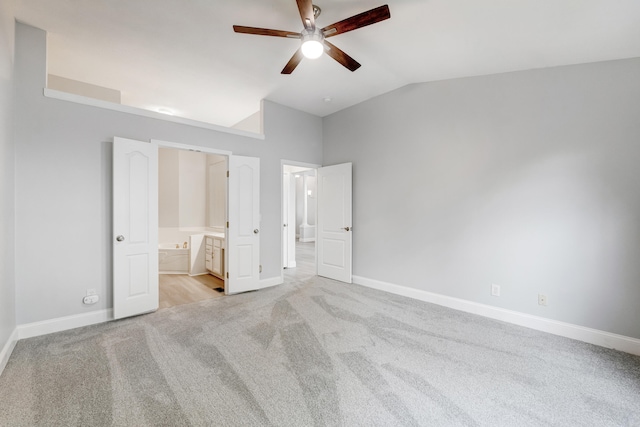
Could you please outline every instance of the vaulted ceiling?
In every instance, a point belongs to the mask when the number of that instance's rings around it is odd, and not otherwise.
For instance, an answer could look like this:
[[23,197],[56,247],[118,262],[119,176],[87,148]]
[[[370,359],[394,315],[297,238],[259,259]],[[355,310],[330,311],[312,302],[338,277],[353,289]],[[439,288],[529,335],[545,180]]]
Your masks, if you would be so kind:
[[[332,42],[363,65],[352,73],[326,55],[314,60],[305,59],[290,76],[279,73],[300,44],[300,40],[233,33],[233,24],[300,32],[302,25],[295,0],[18,0],[17,20],[48,31],[48,73],[122,91],[122,104],[154,110],[162,108],[174,111],[176,115],[230,127],[259,110],[262,98],[320,116],[324,116],[407,84],[512,71],[635,57],[640,57],[640,0],[387,0],[392,19],[331,38]],[[384,4],[384,0],[315,0],[322,12],[316,23],[321,27]]]

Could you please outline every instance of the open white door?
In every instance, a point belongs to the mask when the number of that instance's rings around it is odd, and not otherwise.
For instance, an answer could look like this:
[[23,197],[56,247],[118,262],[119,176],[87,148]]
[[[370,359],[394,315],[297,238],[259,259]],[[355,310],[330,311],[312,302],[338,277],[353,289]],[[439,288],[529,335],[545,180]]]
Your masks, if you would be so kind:
[[317,275],[348,283],[352,283],[352,163],[346,163],[317,169],[318,177],[317,183],[318,191],[317,244]]
[[113,160],[113,301],[114,318],[118,319],[156,310],[159,305],[158,264],[158,225],[157,210],[152,208],[158,205],[158,150],[155,144],[114,137]]
[[260,167],[259,158],[236,156],[229,156],[228,205],[228,216],[229,220],[227,238],[226,263],[227,269],[226,294],[232,294],[260,289],[259,267],[260,259],[259,253],[260,241],[259,235],[260,227],[260,215],[259,211],[260,197]]

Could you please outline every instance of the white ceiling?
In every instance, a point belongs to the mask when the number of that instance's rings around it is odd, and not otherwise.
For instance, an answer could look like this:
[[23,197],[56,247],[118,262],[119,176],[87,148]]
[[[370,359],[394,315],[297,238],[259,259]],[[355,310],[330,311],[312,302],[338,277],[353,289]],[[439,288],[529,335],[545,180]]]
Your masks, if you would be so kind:
[[[232,24],[300,32],[302,27],[295,0],[18,0],[17,20],[48,31],[48,73],[122,91],[122,104],[154,110],[164,108],[174,110],[176,115],[230,127],[259,110],[261,99],[266,99],[320,116],[324,116],[407,84],[536,68],[636,57],[640,57],[640,0],[387,0],[392,19],[331,38],[332,42],[363,65],[353,74],[326,55],[316,60],[305,59],[291,75],[281,75],[280,71],[299,46],[299,40],[233,33]],[[316,24],[321,27],[384,4],[384,0],[315,0],[323,11]]]

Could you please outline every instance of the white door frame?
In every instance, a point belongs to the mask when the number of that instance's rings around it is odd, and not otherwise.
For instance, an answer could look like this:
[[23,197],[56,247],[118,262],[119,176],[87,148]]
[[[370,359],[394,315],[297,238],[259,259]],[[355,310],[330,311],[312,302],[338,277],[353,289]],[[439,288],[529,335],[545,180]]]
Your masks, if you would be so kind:
[[[281,208],[281,224],[284,224],[285,215],[283,211],[284,201],[284,170],[285,166],[305,167],[311,169],[317,169],[323,166],[322,165],[289,160],[281,159],[281,170],[280,174],[281,180],[280,186],[281,192],[281,200],[280,204]],[[280,266],[284,265],[283,253],[284,251],[283,232],[280,233],[281,239],[281,246],[280,251],[281,257]],[[281,281],[284,282],[284,269],[281,268]],[[317,264],[314,259],[314,269]],[[316,208],[316,219],[317,217],[317,206]],[[314,253],[315,256],[315,250]]]

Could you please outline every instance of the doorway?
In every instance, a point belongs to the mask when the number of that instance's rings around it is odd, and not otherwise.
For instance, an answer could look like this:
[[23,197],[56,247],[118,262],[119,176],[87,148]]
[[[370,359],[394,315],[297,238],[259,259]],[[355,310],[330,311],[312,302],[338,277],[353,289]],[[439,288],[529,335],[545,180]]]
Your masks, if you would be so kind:
[[223,296],[225,291],[224,253],[226,249],[225,236],[227,185],[226,180],[227,156],[169,147],[158,147],[158,212],[159,308],[165,308]]
[[283,280],[301,280],[316,275],[316,239],[317,195],[317,175],[316,171],[317,165],[288,161],[282,161],[282,216],[283,222],[282,245],[283,251],[282,256]]
[[[228,168],[226,180],[227,198],[224,250],[218,259],[224,259],[225,270],[224,281],[225,294],[232,294],[259,289],[261,285],[259,273],[260,249],[260,158],[239,156],[213,149],[155,140],[147,142],[114,137],[113,158],[113,318],[119,319],[153,311],[159,308],[158,261],[159,240],[158,233],[158,153],[159,147],[170,147],[190,151],[226,155]],[[208,245],[194,243],[190,246],[201,250],[190,251],[190,260],[197,256],[204,256]],[[205,239],[204,233],[196,237]]]

